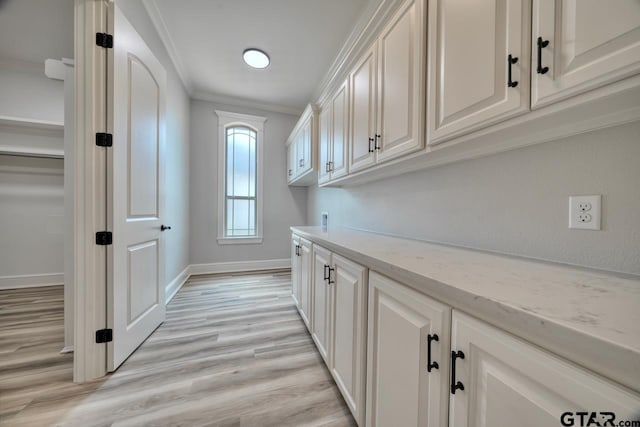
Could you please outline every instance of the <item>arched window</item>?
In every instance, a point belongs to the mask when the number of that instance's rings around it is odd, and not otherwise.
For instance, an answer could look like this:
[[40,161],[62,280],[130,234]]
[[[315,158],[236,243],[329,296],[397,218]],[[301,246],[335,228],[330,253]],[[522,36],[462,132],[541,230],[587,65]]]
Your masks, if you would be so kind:
[[255,237],[257,226],[256,222],[257,194],[257,133],[249,127],[239,125],[226,128],[225,163],[226,168],[225,179],[225,208],[224,233],[226,237]]
[[218,142],[218,193],[218,242],[222,244],[235,243],[262,243],[262,208],[263,204],[262,183],[262,151],[263,125],[266,118],[240,114],[216,111],[219,123]]

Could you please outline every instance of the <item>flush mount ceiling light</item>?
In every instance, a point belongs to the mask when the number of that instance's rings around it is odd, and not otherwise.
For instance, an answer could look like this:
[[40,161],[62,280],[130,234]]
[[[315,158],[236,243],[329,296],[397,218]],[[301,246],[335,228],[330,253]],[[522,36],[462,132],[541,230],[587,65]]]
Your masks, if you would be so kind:
[[270,61],[269,56],[264,52],[258,49],[252,48],[248,48],[243,53],[243,58],[246,63],[250,66],[254,68],[261,69],[265,68],[269,65]]

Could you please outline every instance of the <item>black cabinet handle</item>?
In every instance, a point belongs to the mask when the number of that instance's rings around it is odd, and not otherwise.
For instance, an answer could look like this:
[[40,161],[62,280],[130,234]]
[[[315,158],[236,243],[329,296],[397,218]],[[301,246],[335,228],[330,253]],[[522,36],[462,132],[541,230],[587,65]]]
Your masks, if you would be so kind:
[[518,57],[513,57],[510,53],[508,56],[508,87],[510,87],[514,88],[518,86],[518,82],[516,81],[512,81],[512,65],[517,63],[518,61]]
[[296,256],[300,256],[301,254],[300,255],[300,250],[301,246],[300,245],[296,245]]
[[299,162],[299,166],[302,167],[304,166],[304,159],[300,159]]
[[325,264],[324,267],[324,277],[323,277],[325,281],[328,280],[329,276],[328,270],[330,266]]
[[432,362],[432,352],[431,345],[432,341],[434,341],[438,342],[439,338],[437,334],[429,334],[427,338],[427,371],[430,373],[432,369],[439,369],[439,364],[435,361]]
[[379,142],[381,135],[380,134],[376,134],[375,137],[375,150],[380,150],[381,148]]
[[331,279],[331,272],[335,272],[335,269],[330,267],[329,266],[328,273],[328,284],[334,284],[335,282],[335,281]]
[[325,172],[328,173],[329,171],[329,163],[327,163],[329,162],[325,163]]
[[543,40],[542,37],[538,37],[537,40],[537,73],[540,74],[544,74],[548,72],[549,68],[545,66],[544,68],[542,65],[542,49],[548,46],[549,42],[549,40]]
[[332,172],[334,169],[334,165],[333,161],[330,161],[329,164],[329,172]]
[[160,228],[161,232],[164,232],[166,230],[171,230],[171,226],[165,226],[163,223]]
[[371,152],[374,152],[374,150],[372,146],[372,142],[374,142],[374,138],[369,138],[369,148],[368,150],[371,154]]
[[291,176],[292,174],[292,169],[289,169],[288,172],[288,176]]
[[466,357],[462,351],[451,351],[451,384],[450,388],[451,390],[451,394],[455,394],[456,390],[464,390],[464,385],[460,381],[456,381],[456,359],[463,359]]

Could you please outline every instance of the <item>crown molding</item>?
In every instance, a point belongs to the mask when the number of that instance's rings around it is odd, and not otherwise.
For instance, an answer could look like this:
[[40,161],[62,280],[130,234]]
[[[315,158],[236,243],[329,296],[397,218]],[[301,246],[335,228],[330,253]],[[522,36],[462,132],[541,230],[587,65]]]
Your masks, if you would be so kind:
[[193,85],[185,66],[181,60],[172,38],[170,35],[164,20],[158,7],[154,0],[141,0],[144,6],[150,19],[166,49],[169,56],[188,94],[191,96],[193,89]]
[[267,103],[263,103],[253,100],[228,96],[201,91],[194,91],[190,94],[192,99],[211,102],[217,104],[244,108],[254,110],[259,110],[280,113],[298,117],[303,111],[303,109],[294,107]]
[[382,0],[378,2],[370,2],[370,4],[360,16],[353,29],[336,56],[333,62],[313,93],[312,98],[316,104],[320,106],[324,104],[329,95],[334,92],[337,88],[345,79],[357,60],[370,46],[375,40],[380,32],[381,28],[398,8],[404,0]]

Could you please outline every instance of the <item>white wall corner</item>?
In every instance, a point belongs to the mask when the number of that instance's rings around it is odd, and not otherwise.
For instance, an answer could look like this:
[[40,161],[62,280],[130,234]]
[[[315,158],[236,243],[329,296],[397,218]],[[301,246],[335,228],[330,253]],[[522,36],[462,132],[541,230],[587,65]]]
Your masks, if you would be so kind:
[[291,267],[291,258],[285,258],[283,259],[261,260],[248,261],[226,262],[203,264],[192,264],[190,267],[190,275],[214,274],[219,273],[248,272],[252,271],[269,270],[286,269]]
[[190,265],[187,265],[182,272],[181,272],[172,280],[167,284],[165,293],[166,299],[166,304],[168,304],[182,287],[190,277]]
[[4,276],[0,277],[0,290],[49,286],[56,286],[64,284],[64,277],[63,273],[53,273],[51,274],[23,275],[17,276]]

